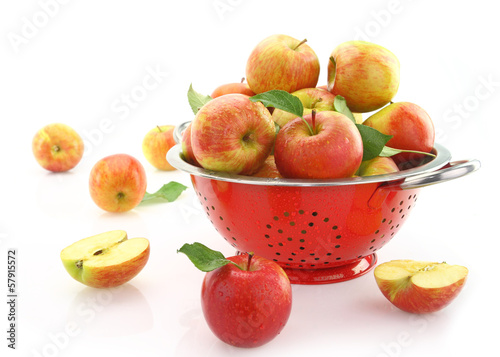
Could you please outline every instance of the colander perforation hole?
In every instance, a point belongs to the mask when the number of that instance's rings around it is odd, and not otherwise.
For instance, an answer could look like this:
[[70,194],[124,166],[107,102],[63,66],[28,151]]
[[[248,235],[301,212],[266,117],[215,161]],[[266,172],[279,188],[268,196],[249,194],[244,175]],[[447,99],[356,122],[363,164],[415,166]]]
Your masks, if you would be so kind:
[[313,227],[314,225],[314,223],[313,222],[309,222],[308,225],[309,227]]
[[329,222],[329,218],[327,217],[322,220],[326,223]]
[[226,227],[227,231],[230,231],[230,228],[228,227]]

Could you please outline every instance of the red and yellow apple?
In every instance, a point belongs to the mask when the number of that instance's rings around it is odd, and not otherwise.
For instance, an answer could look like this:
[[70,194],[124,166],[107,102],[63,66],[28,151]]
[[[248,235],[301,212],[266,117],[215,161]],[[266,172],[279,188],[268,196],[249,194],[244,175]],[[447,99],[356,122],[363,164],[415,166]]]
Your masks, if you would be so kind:
[[169,164],[166,159],[166,155],[169,149],[176,145],[173,135],[173,132],[176,126],[170,125],[161,125],[163,126],[158,126],[150,130],[145,136],[142,143],[142,150],[145,157],[149,163],[159,170],[167,171],[176,170],[173,166]]
[[201,299],[203,313],[208,325],[214,334],[224,342],[230,345],[240,347],[256,347],[264,345],[276,337],[282,330],[286,324],[291,313],[292,297],[292,290],[288,276],[278,264],[262,257],[245,254],[227,258],[237,265],[231,263],[206,273],[202,286]]
[[256,173],[251,176],[257,177],[268,178],[282,178],[282,176],[276,166],[274,155],[269,155],[266,159],[264,163]]
[[455,299],[462,289],[465,283],[468,273],[468,269],[462,266],[443,263],[408,260],[394,260],[378,265],[373,272],[378,286],[385,297],[393,304],[401,310],[413,313],[431,313],[442,309],[448,305]]
[[362,41],[347,41],[337,46],[331,54],[328,66],[328,90],[335,95],[341,95],[346,99],[347,105],[352,112],[362,113],[369,112],[379,109],[390,102],[398,91],[400,79],[400,65],[396,56],[384,47],[373,43]]
[[[371,127],[379,131],[384,134],[393,136],[385,145],[396,149],[405,150],[411,150],[429,153],[433,148],[435,137],[435,131],[433,123],[427,112],[416,104],[408,102],[397,102],[389,105],[378,111],[365,120],[363,124]],[[405,152],[395,155],[393,158],[398,165],[402,161],[414,160],[419,162],[424,156],[424,154],[410,153]]]
[[147,262],[150,254],[150,246],[149,241],[145,238],[138,238],[128,239],[125,231],[119,230],[114,230],[82,239],[65,248],[61,252],[60,257],[64,266],[67,271],[73,278],[81,283],[91,287],[100,288],[112,288],[123,284],[129,281],[133,278],[143,269]]
[[[277,134],[274,152],[276,166],[283,177],[288,178],[323,179],[352,177],[356,172],[362,160],[363,152],[362,138],[355,124],[343,114],[332,111],[323,111],[313,115],[314,112],[301,118],[296,118],[283,127]],[[309,127],[305,124],[304,120],[308,123]]]
[[275,126],[270,113],[261,102],[251,102],[249,97],[242,94],[228,94],[211,100],[201,107],[191,124],[191,144],[194,156],[202,167],[209,170],[228,172],[236,174],[251,175],[258,171],[272,150],[276,133]]
[[67,171],[75,167],[82,159],[84,151],[84,144],[82,139],[78,133],[68,125],[60,123],[55,123],[47,125],[38,131],[37,131],[32,141],[32,150],[36,160],[44,169],[54,172],[62,172]]
[[238,93],[243,94],[249,96],[254,96],[255,94],[250,88],[247,83],[244,82],[244,78],[240,81],[242,82],[229,83],[223,84],[219,86],[212,92],[211,97],[214,98],[227,94],[233,94]]
[[316,54],[309,45],[307,45],[305,40],[301,41],[289,36],[280,34],[276,34],[268,37],[260,42],[252,51],[248,59],[246,67],[246,76],[249,87],[253,92],[257,94],[275,89],[283,90],[290,93],[303,88],[308,88],[315,87],[318,81],[320,70],[319,60]]
[[[310,114],[314,110],[318,112],[327,110],[331,111],[335,111],[334,104],[335,96],[329,92],[318,88],[304,88],[292,93],[290,93],[300,99],[304,109],[302,114],[304,115]],[[294,119],[298,116],[280,109],[275,109],[272,115],[274,121],[282,128],[285,124]]]
[[363,161],[360,166],[356,174],[359,176],[370,176],[386,174],[394,173],[399,171],[399,168],[391,157],[382,157],[378,156],[370,160]]
[[127,154],[115,154],[106,157],[98,161],[93,167],[90,173],[89,184],[89,189],[91,197],[98,207],[110,212],[122,212],[131,210],[140,203],[146,191],[147,181],[145,171],[141,163],[135,158]]
[[182,151],[184,158],[184,160],[189,163],[196,166],[201,166],[194,155],[191,143],[191,132],[192,122],[188,124],[182,135],[181,141],[181,145]]

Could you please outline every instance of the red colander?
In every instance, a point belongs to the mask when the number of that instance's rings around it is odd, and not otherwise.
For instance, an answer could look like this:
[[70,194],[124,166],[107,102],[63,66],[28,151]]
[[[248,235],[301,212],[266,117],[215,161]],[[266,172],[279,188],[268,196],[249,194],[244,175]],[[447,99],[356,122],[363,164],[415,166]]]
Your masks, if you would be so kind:
[[376,263],[376,252],[394,237],[413,210],[421,187],[458,178],[476,170],[481,166],[478,160],[450,162],[451,156],[447,149],[439,145],[434,146],[435,158],[423,165],[393,174],[330,180],[273,179],[243,176],[205,170],[183,161],[181,145],[176,145],[167,153],[167,160],[176,168],[189,174],[196,194],[208,218],[222,237],[238,251],[251,252],[276,262],[286,271],[293,284],[323,284],[349,280],[367,273]]

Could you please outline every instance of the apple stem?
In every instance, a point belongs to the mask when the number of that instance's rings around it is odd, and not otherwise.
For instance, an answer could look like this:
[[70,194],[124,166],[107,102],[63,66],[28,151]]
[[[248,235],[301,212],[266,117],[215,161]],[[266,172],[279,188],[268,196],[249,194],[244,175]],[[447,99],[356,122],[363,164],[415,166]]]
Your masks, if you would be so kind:
[[247,271],[251,270],[250,269],[251,261],[254,254],[255,253],[252,252],[248,253],[248,258],[246,270]]
[[299,44],[296,45],[298,46],[294,46],[296,47],[292,49],[294,50],[297,50],[298,48],[299,47],[303,44],[307,42],[307,39],[302,40]]
[[157,127],[160,133],[161,131],[162,133],[162,128],[161,130],[160,126],[157,125]]
[[313,109],[311,113],[312,129],[313,133],[316,133],[316,122],[315,124],[316,116],[316,110]]
[[239,83],[244,83],[245,79],[245,77],[242,77],[241,82]]

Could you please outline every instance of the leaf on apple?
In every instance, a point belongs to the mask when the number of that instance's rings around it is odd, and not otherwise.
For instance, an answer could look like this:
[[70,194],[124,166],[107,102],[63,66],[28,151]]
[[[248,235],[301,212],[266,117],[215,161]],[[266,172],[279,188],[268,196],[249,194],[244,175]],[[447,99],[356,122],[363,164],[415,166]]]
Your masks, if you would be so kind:
[[433,154],[420,151],[410,150],[402,150],[386,146],[384,146],[382,150],[379,155],[379,156],[384,157],[390,157],[403,152],[412,153],[422,154],[433,157],[437,156]]
[[200,243],[196,242],[192,244],[185,244],[176,252],[185,254],[198,269],[204,272],[208,272],[214,270],[223,266],[229,263],[231,263],[241,269],[237,264],[225,258],[221,252],[213,250]]
[[361,135],[363,143],[363,156],[362,161],[370,160],[380,155],[385,145],[392,137],[391,135],[386,135],[382,133],[377,130],[362,124],[355,124]]
[[348,107],[345,98],[339,95],[336,95],[334,101],[334,110],[342,114],[343,114],[353,121],[356,125],[356,121],[351,111]]
[[200,108],[207,103],[213,99],[212,97],[208,95],[204,95],[198,92],[193,89],[192,84],[190,84],[190,85],[187,95],[188,93],[188,101],[193,112],[196,115]]
[[175,201],[186,188],[187,190],[187,186],[174,181],[172,181],[163,185],[159,190],[154,193],[150,194],[151,193],[146,192],[141,202],[141,203],[155,199],[161,199],[166,201],[171,202]]
[[297,115],[297,117],[302,117],[304,109],[302,103],[299,98],[283,90],[271,90],[266,92],[258,94],[249,98],[253,102],[261,101],[266,107],[273,107],[282,110],[286,111],[292,114]]

